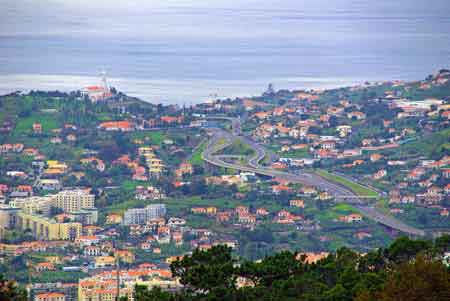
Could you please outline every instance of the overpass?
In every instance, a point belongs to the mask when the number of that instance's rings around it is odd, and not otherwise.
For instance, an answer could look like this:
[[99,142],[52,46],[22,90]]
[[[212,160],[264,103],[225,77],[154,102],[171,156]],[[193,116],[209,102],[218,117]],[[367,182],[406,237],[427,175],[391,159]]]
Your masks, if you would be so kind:
[[[362,199],[352,191],[345,187],[330,181],[314,173],[308,172],[303,172],[300,174],[295,174],[287,172],[275,170],[271,168],[260,166],[259,161],[267,155],[264,147],[246,137],[237,136],[233,133],[227,132],[221,129],[211,129],[212,137],[208,142],[207,146],[202,154],[202,159],[210,164],[221,167],[274,177],[282,178],[293,182],[315,187],[321,190],[331,193],[338,201],[352,204],[361,214],[374,221],[388,227],[410,235],[419,236],[425,236],[425,231],[408,225],[380,211],[374,207],[364,203]],[[224,162],[221,158],[214,155],[214,154],[232,144],[237,138],[255,148],[255,155],[248,160],[248,165]],[[217,119],[226,119],[231,120],[240,130],[239,120],[232,118],[214,117]],[[225,143],[218,144],[218,140],[225,141]],[[235,132],[235,127],[232,131]]]

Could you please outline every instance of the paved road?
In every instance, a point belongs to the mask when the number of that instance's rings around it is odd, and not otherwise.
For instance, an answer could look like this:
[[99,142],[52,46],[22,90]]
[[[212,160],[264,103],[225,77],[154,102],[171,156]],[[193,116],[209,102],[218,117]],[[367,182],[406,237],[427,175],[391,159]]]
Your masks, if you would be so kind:
[[[392,217],[385,214],[373,207],[368,205],[360,199],[353,192],[346,188],[321,177],[314,173],[304,172],[296,174],[276,170],[266,167],[259,166],[259,162],[266,154],[264,147],[246,137],[236,136],[234,129],[232,134],[221,129],[211,129],[212,136],[205,150],[202,154],[202,159],[211,164],[222,167],[244,171],[251,172],[258,174],[282,178],[305,185],[313,186],[323,191],[327,191],[335,196],[339,201],[352,204],[356,208],[365,216],[379,223],[402,232],[412,235],[421,236],[425,235],[424,231],[408,225]],[[249,159],[248,165],[225,162],[213,154],[233,143],[236,139],[240,139],[253,147],[256,153],[253,157]],[[230,118],[234,122],[233,126],[239,126],[236,119]],[[218,140],[226,141],[218,146]]]

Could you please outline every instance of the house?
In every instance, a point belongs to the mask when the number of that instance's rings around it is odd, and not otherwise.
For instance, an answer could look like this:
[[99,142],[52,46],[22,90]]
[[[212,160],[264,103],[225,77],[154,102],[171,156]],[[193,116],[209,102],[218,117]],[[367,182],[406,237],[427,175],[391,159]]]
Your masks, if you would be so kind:
[[202,207],[193,207],[195,208],[191,208],[191,212],[194,214],[206,214],[206,208]]
[[144,250],[149,250],[153,247],[152,246],[150,242],[144,242],[140,244],[141,249]]
[[304,207],[304,200],[294,199],[296,200],[290,200],[289,203],[291,207],[305,208]]
[[182,123],[184,119],[184,117],[182,116],[163,116],[160,118],[161,122],[169,124],[178,123]]
[[135,198],[139,200],[159,200],[165,198],[165,194],[163,193],[157,188],[153,186],[136,186],[135,193]]
[[34,133],[37,134],[41,134],[42,132],[42,127],[41,123],[33,123],[32,128]]
[[110,225],[113,224],[118,224],[122,223],[122,216],[119,214],[115,213],[111,213],[106,216],[106,224]]
[[339,217],[339,221],[346,222],[346,223],[350,223],[362,221],[362,215],[358,214],[350,214],[348,215]]
[[193,172],[193,166],[189,163],[185,162],[179,165],[181,166],[175,171],[175,175],[179,178],[181,178],[185,175],[191,175]]
[[240,215],[243,214],[248,214],[249,212],[249,208],[245,206],[237,206],[235,209],[236,214]]
[[66,140],[70,142],[75,142],[77,139],[76,135],[72,134],[68,134],[66,137]]
[[231,218],[232,213],[228,211],[224,211],[222,212],[218,212],[216,215],[216,221],[222,223],[228,222]]
[[37,263],[34,268],[35,268],[36,272],[53,271],[57,270],[56,269],[53,263],[49,262],[40,262],[42,263]]
[[179,246],[183,244],[183,233],[180,231],[175,231],[173,232],[172,233],[172,240],[175,244],[175,245]]
[[401,203],[407,204],[411,203],[414,203],[415,201],[415,196],[413,195],[406,195],[401,198]]
[[305,253],[298,253],[296,257],[297,260],[302,260],[300,259],[304,258],[304,262],[311,264],[315,263],[329,256],[329,253],[325,252],[314,253],[312,252],[307,252]]
[[420,179],[426,172],[424,168],[418,167],[409,172],[407,176],[407,179],[411,181],[415,181],[420,180]]
[[282,192],[290,192],[291,190],[291,188],[287,186],[283,185],[279,184],[281,185],[274,185],[270,188],[272,188],[272,192],[275,194],[280,194]]
[[348,136],[352,131],[352,127],[349,125],[341,125],[335,128],[338,132],[340,137],[343,137],[341,138]]
[[344,108],[342,107],[328,107],[327,110],[327,114],[330,115],[338,116],[342,114],[343,114],[344,110]]
[[28,177],[27,173],[26,173],[22,171],[17,171],[13,170],[11,171],[7,171],[6,174],[7,176],[15,178],[22,178],[24,179]]
[[265,216],[269,215],[269,211],[268,213],[267,209],[263,208],[258,208],[256,211],[256,215],[259,216]]
[[327,114],[322,114],[321,116],[320,114],[319,120],[323,123],[328,124],[329,121],[331,116]]
[[396,189],[389,191],[389,202],[390,204],[399,203],[401,202],[401,195],[400,190]]
[[102,122],[98,127],[99,129],[107,131],[120,131],[124,132],[133,131],[134,129],[134,125],[129,121],[109,121],[107,122]]
[[292,224],[299,220],[303,218],[301,216],[297,216],[291,213],[286,210],[282,210],[278,212],[274,220],[275,223],[282,224]]
[[382,155],[378,153],[373,153],[375,154],[371,154],[370,157],[370,161],[372,162],[376,162],[382,159],[383,157]]
[[354,112],[350,112],[347,114],[347,118],[350,119],[362,120],[366,118],[366,114],[365,114],[362,112],[356,111],[352,111]]
[[83,251],[83,254],[86,256],[92,257],[99,256],[101,255],[101,251],[100,247],[96,246],[86,246]]
[[101,239],[100,238],[100,237],[93,235],[80,236],[75,239],[75,244],[80,246],[84,246],[95,245],[99,243]]
[[357,238],[360,240],[366,239],[367,238],[371,238],[372,236],[373,235],[369,233],[364,231],[360,231],[356,233],[355,236]]
[[291,147],[287,145],[283,145],[281,148],[281,152],[289,152],[291,148]]
[[378,180],[386,176],[387,175],[387,171],[383,169],[382,169],[378,171],[373,175],[373,179]]
[[239,223],[248,224],[255,224],[256,222],[256,216],[252,214],[248,213],[242,213],[238,215],[238,221]]
[[427,189],[427,194],[431,196],[436,196],[441,194],[442,192],[442,188],[436,186],[432,186]]
[[299,150],[303,149],[308,148],[308,144],[293,144],[295,145],[291,145],[291,149],[294,150]]
[[112,95],[112,93],[105,87],[101,86],[97,86],[93,85],[95,86],[88,86],[84,88],[83,88],[81,92],[83,96],[86,96],[93,102],[109,99]]
[[116,262],[116,261],[115,257],[111,256],[97,256],[95,259],[95,267],[100,268],[106,267],[110,267],[115,266]]
[[276,162],[272,164],[271,167],[271,168],[276,169],[286,169],[288,167],[287,164],[280,162]]
[[325,150],[331,150],[335,149],[336,145],[336,142],[333,140],[326,140],[321,142],[321,148]]
[[130,264],[134,262],[135,258],[135,257],[134,253],[129,250],[116,250],[114,255],[119,258],[122,262],[128,263]]
[[212,216],[216,215],[217,211],[217,208],[216,207],[208,206],[210,207],[206,207],[206,214],[208,215],[212,215]]
[[43,293],[39,293],[34,296],[34,301],[66,301],[66,297],[64,293],[58,292],[47,292]]
[[331,194],[327,191],[322,191],[324,192],[320,192],[318,198],[319,196],[319,200],[323,201],[330,200],[333,198],[332,194]]
[[302,186],[301,192],[306,195],[312,195],[317,194],[317,190],[314,187],[310,186],[304,186],[303,188]]
[[262,112],[257,112],[252,115],[258,119],[258,120],[262,120],[267,118],[269,117],[269,113],[268,112],[260,111]]

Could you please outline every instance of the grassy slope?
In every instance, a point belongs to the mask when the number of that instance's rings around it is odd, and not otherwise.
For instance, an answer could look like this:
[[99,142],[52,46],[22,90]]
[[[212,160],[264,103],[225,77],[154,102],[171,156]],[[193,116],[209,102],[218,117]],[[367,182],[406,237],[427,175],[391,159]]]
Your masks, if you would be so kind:
[[192,155],[189,161],[190,164],[194,165],[199,166],[203,164],[202,154],[205,148],[206,148],[207,142],[205,141],[203,141],[196,149],[194,153]]
[[408,155],[409,154],[420,154],[432,158],[439,159],[441,156],[450,154],[450,129],[446,129],[422,137],[415,141],[401,145],[398,150],[398,154]]
[[332,174],[324,170],[316,170],[316,173],[323,177],[336,183],[342,184],[350,189],[355,193],[360,196],[364,196],[379,197],[378,193],[364,186],[337,175],[336,174]]

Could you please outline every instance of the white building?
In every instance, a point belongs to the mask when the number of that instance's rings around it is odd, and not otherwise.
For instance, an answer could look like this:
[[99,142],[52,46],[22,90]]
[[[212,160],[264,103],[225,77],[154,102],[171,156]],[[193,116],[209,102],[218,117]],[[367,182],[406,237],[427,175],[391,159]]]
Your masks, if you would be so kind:
[[141,224],[145,224],[147,221],[165,216],[166,210],[165,204],[151,204],[144,208],[138,208],[128,209],[124,214],[124,225]]

